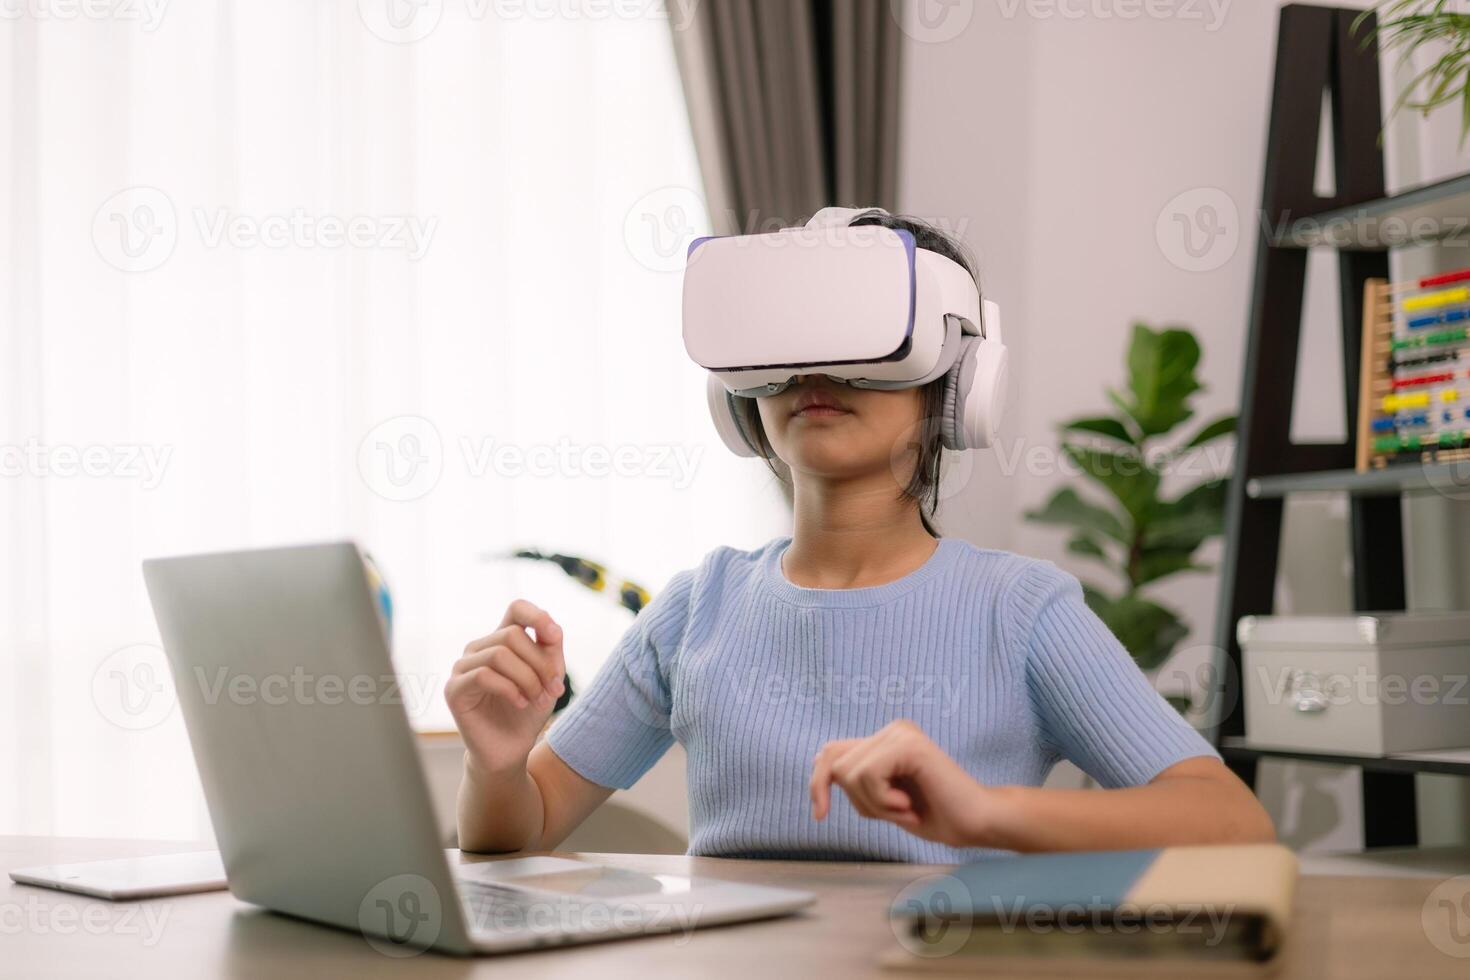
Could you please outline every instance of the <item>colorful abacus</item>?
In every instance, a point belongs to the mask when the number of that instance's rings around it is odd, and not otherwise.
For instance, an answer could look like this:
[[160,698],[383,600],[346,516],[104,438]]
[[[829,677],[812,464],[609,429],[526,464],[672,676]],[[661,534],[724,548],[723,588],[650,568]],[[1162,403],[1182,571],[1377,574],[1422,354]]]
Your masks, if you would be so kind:
[[1361,380],[1356,464],[1359,472],[1398,460],[1447,461],[1470,458],[1470,284],[1470,269],[1399,283],[1370,278],[1365,285]]

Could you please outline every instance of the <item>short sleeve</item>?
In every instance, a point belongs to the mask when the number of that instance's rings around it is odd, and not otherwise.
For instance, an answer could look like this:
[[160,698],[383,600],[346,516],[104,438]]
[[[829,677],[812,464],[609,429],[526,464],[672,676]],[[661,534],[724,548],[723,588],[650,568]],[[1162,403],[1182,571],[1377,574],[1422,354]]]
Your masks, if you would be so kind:
[[670,721],[672,699],[668,682],[668,667],[681,642],[688,616],[692,586],[692,572],[679,573],[636,618],[587,689],[577,694],[546,736],[551,749],[577,773],[603,787],[628,789],[657,762],[673,742]]
[[1045,742],[1107,788],[1145,784],[1165,769],[1187,758],[1219,755],[1151,685],[1115,636],[1087,606],[1078,580],[1047,562],[1037,562],[1011,588],[1012,641],[1022,645],[1029,693]]

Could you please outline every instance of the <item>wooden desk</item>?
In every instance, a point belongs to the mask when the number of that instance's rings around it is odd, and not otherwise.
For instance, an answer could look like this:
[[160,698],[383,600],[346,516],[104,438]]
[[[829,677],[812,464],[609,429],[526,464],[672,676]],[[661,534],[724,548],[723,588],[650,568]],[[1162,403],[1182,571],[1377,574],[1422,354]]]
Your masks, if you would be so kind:
[[[694,873],[808,889],[820,895],[815,907],[789,918],[699,930],[687,936],[656,936],[504,957],[460,959],[431,954],[395,961],[376,952],[355,934],[314,926],[248,906],[221,892],[136,903],[112,903],[0,881],[0,978],[130,977],[327,978],[513,976],[635,977],[639,978],[707,976],[762,980],[800,976],[901,977],[903,973],[880,969],[877,958],[895,942],[883,914],[890,899],[909,881],[938,869],[899,865],[745,861],[674,856],[605,855],[596,859],[649,872]],[[1303,877],[1293,938],[1270,972],[1273,977],[1350,980],[1410,977],[1420,980],[1470,977],[1470,959],[1447,956],[1428,942],[1420,919],[1438,878]],[[194,849],[187,845],[0,836],[0,869]],[[1470,934],[1462,951],[1470,955]]]

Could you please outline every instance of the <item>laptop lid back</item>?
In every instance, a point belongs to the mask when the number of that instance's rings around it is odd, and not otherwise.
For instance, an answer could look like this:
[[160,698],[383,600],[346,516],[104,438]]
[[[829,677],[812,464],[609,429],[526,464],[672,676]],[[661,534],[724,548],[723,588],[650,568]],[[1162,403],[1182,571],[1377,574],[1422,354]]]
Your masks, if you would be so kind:
[[417,750],[359,551],[350,542],[150,560],[143,570],[232,892],[240,899],[294,915],[358,931],[405,952],[432,945],[462,951],[470,948]]

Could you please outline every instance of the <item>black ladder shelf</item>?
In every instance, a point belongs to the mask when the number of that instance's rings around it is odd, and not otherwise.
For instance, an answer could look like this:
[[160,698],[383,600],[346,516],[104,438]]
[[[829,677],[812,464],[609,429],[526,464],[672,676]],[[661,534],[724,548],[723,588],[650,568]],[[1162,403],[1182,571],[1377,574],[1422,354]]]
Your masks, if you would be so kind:
[[[1362,44],[1374,24],[1367,22],[1356,36],[1350,28],[1363,10],[1294,4],[1281,9],[1237,444],[1236,478],[1230,484],[1217,620],[1217,641],[1243,691],[1244,675],[1234,628],[1241,616],[1271,613],[1276,586],[1284,501],[1289,492],[1338,489],[1349,493],[1354,608],[1363,612],[1405,609],[1404,548],[1400,492],[1434,485],[1430,467],[1393,468],[1362,474],[1355,473],[1353,436],[1343,443],[1293,443],[1289,436],[1310,246],[1329,243],[1337,248],[1340,293],[1343,385],[1348,433],[1356,432],[1364,280],[1389,276],[1389,246],[1424,242],[1389,242],[1374,234],[1355,241],[1352,229],[1398,217],[1470,215],[1470,175],[1392,197],[1385,196],[1379,61],[1377,43]],[[1259,749],[1245,743],[1243,695],[1218,722],[1217,744],[1230,767],[1252,786],[1260,758],[1290,758],[1361,766],[1365,847],[1410,846],[1418,843],[1414,780],[1417,771],[1470,775],[1470,752],[1377,758]],[[1335,195],[1323,198],[1314,190],[1325,91],[1330,106]],[[1334,229],[1327,242],[1319,232],[1325,226]]]

